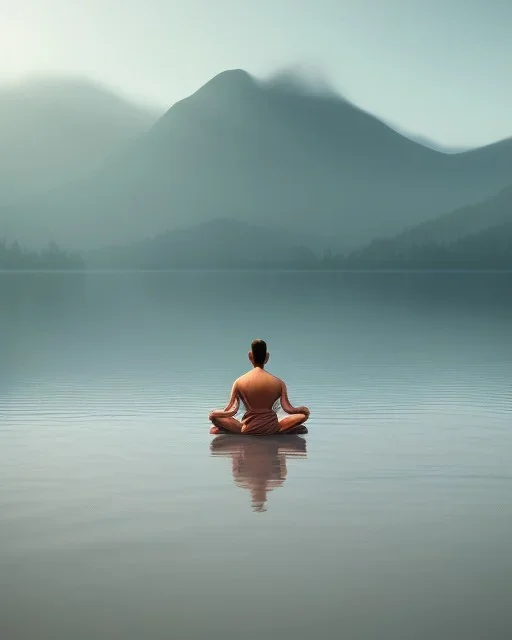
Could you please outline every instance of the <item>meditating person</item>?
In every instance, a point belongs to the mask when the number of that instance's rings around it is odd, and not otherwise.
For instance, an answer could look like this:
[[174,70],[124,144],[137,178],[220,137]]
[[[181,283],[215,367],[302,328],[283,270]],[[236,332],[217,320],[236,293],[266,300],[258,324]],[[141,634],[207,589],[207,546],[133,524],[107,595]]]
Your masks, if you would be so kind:
[[[215,410],[210,413],[209,419],[213,424],[210,430],[211,435],[226,432],[250,435],[264,435],[290,433],[307,433],[307,429],[304,424],[311,414],[306,406],[295,407],[289,402],[286,385],[283,381],[263,369],[269,360],[269,355],[265,341],[261,340],[253,340],[248,357],[253,365],[253,369],[236,380],[233,385],[229,402],[223,410]],[[275,407],[280,402],[283,410],[290,415],[279,421]],[[234,417],[239,409],[241,401],[246,410],[240,422]]]

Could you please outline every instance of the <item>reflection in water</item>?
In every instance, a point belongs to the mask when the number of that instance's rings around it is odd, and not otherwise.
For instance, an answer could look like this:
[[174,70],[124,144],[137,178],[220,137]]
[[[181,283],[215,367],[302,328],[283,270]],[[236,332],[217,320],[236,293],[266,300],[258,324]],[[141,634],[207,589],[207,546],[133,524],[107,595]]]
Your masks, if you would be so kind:
[[306,441],[297,435],[269,436],[246,436],[223,434],[215,438],[210,445],[211,455],[231,457],[233,477],[236,485],[249,490],[251,494],[253,511],[260,512],[266,511],[267,492],[283,485],[287,475],[286,457],[307,457]]

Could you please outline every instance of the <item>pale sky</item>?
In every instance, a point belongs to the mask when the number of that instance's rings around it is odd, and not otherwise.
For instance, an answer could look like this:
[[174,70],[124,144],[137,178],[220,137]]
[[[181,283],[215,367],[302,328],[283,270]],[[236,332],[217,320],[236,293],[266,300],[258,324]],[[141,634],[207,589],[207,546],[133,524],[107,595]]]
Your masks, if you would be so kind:
[[261,78],[283,67],[302,65],[321,72],[337,90],[362,107],[404,129],[448,145],[478,146],[512,135],[512,0],[13,0],[0,0],[0,84],[34,74],[60,74],[84,76],[103,83],[137,101],[165,108],[191,93],[223,69],[242,68]]

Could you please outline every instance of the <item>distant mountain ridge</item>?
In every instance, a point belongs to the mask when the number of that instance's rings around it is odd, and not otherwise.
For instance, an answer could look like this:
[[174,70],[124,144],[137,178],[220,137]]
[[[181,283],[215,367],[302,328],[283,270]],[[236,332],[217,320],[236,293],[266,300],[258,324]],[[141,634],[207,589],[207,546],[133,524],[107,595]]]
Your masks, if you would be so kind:
[[477,204],[459,209],[435,219],[406,230],[394,237],[375,239],[368,245],[334,260],[333,265],[337,267],[356,268],[451,268],[472,269],[485,268],[512,269],[512,184],[494,196]]
[[106,159],[98,169],[65,187],[52,190],[0,210],[0,223],[9,237],[17,237],[26,243],[45,242],[51,239],[70,247],[85,249],[113,243],[122,244],[178,228],[225,217],[249,224],[275,225],[304,234],[322,236],[326,247],[336,250],[358,247],[381,235],[392,236],[405,227],[424,222],[454,208],[479,201],[507,185],[512,174],[512,143],[508,141],[463,153],[445,154],[422,146],[336,95],[304,92],[286,81],[259,82],[241,69],[221,73],[189,97],[175,104],[149,131]]
[[471,205],[458,208],[453,211],[405,230],[388,240],[395,246],[409,247],[421,243],[432,243],[445,244],[458,241],[466,236],[478,233],[490,228],[495,227],[512,222],[512,184],[491,197]]
[[288,233],[277,227],[268,227],[261,225],[253,225],[228,219],[218,219],[187,227],[177,229],[131,244],[106,247],[83,253],[83,259],[89,269],[175,269],[286,268],[310,266],[316,263],[318,259],[314,252],[305,243],[307,239],[299,234]]
[[131,245],[110,247],[86,253],[83,257],[89,268],[168,269],[241,269],[248,268],[273,269],[512,269],[512,185],[493,197],[476,205],[455,211],[407,230],[394,237],[375,239],[368,245],[347,254],[336,255],[311,250],[310,238],[275,227],[249,224],[227,219],[219,219],[172,231]]
[[104,87],[81,79],[56,77],[38,77],[20,83],[0,86],[0,142],[2,149],[0,160],[0,203],[6,203],[46,189],[64,184],[98,167],[110,153],[119,151],[122,146],[150,128],[157,118],[156,113],[131,104]]

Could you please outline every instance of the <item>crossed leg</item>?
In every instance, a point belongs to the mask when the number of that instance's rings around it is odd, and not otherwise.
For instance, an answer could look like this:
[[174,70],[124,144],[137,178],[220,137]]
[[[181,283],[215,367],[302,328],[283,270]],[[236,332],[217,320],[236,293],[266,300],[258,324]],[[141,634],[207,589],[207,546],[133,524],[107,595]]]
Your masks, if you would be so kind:
[[[303,434],[308,433],[308,431],[304,424],[309,417],[304,414],[294,414],[286,417],[279,421],[279,429],[278,433],[283,434]],[[211,420],[213,425],[210,429],[210,434],[214,435],[222,433],[226,431],[232,433],[239,434],[243,433],[243,424],[235,418],[230,418],[214,418]]]
[[231,433],[239,434],[242,433],[242,423],[235,418],[231,417],[229,418],[212,418],[211,422],[213,425],[210,429],[210,434],[219,434],[227,431]]
[[304,424],[309,417],[304,414],[294,414],[286,417],[279,421],[279,433],[285,434],[298,433],[305,434],[303,433],[308,433],[307,427]]

